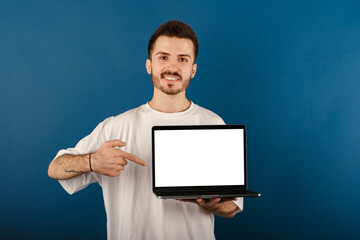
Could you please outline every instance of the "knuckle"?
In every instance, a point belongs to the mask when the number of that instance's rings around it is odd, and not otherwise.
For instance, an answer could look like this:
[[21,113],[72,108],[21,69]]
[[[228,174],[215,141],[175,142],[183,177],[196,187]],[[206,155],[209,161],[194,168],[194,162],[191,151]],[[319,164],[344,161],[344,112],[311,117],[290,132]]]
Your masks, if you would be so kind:
[[113,173],[113,177],[119,176],[121,172],[119,169],[115,170]]
[[114,159],[114,163],[117,164],[122,164],[123,162],[123,158],[121,157],[115,157]]

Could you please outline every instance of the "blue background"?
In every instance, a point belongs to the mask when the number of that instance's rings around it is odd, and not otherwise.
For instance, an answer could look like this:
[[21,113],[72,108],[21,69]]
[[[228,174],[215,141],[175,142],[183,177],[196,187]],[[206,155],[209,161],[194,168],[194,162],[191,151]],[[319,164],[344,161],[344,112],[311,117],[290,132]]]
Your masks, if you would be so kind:
[[360,141],[360,80],[360,4],[355,1],[188,1],[8,1],[0,0],[0,149],[1,168],[0,175],[0,232],[3,239],[106,239],[106,219],[100,186],[94,184],[70,197],[58,183],[47,176],[48,165],[59,149],[72,147],[106,117],[118,114],[151,100],[153,88],[151,81],[145,70],[148,38],[161,23],[175,18],[184,21],[193,27],[198,36],[200,45],[197,74],[190,84],[187,96],[196,103],[217,113],[228,123],[248,125],[248,151],[249,187],[264,194],[261,198],[246,199],[244,212],[231,219],[216,218],[215,232],[218,239],[360,239],[359,217],[360,181],[359,173]]

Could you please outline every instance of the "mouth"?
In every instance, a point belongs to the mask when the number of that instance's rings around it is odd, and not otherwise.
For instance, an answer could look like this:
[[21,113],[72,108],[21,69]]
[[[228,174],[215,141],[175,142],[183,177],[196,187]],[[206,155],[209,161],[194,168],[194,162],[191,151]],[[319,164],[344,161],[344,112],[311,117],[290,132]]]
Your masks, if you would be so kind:
[[180,79],[176,77],[175,77],[163,77],[166,79],[172,81],[176,81]]
[[166,74],[162,74],[162,77],[165,81],[166,82],[170,84],[173,84],[181,80],[181,76],[176,75],[178,74],[174,75]]
[[165,81],[166,82],[170,84],[173,84],[179,81],[180,79],[178,77],[174,77],[166,76],[164,77]]

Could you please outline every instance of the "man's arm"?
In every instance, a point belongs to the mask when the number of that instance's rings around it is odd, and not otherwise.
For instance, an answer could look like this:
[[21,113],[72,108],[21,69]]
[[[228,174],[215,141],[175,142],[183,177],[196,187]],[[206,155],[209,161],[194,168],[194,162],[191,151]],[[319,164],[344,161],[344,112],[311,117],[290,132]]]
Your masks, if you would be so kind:
[[66,180],[90,171],[89,162],[89,154],[83,155],[75,155],[65,154],[61,156],[60,156],[52,161],[49,166],[48,171],[48,175],[52,178],[59,180]]
[[[97,172],[101,174],[113,177],[120,175],[121,171],[124,170],[127,163],[127,159],[141,165],[146,166],[146,162],[132,154],[128,153],[114,147],[121,147],[125,146],[125,143],[118,140],[113,140],[104,143],[96,152],[91,154],[91,162],[92,170]],[[52,178],[60,180],[66,180],[90,171],[90,165],[89,154],[83,155],[75,155],[65,154],[53,160],[50,164],[48,170],[48,175]]]
[[179,200],[181,201],[188,202],[192,202],[197,204],[204,209],[218,216],[226,218],[231,218],[235,216],[237,212],[238,208],[236,204],[232,201],[237,199],[235,198],[224,198],[204,199],[199,198],[195,200]]

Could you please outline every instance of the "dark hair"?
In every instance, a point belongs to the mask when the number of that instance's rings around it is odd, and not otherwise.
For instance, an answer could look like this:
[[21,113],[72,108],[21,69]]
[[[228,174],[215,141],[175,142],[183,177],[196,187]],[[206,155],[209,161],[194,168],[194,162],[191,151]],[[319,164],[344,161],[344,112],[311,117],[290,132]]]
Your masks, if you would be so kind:
[[148,46],[148,56],[150,60],[151,58],[151,53],[153,49],[155,43],[158,37],[164,35],[164,36],[182,38],[190,39],[193,43],[194,47],[194,53],[195,57],[194,62],[195,63],[198,53],[198,41],[197,37],[195,33],[190,26],[180,21],[176,20],[171,20],[159,26],[157,30],[153,33],[149,41]]

